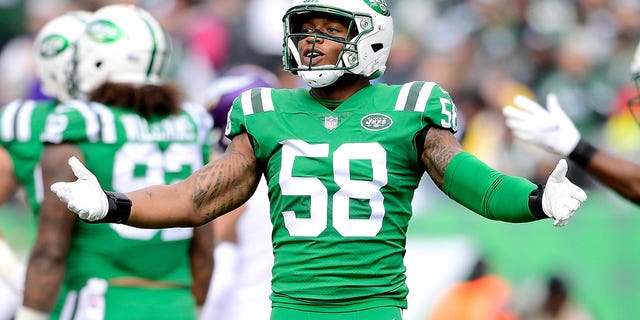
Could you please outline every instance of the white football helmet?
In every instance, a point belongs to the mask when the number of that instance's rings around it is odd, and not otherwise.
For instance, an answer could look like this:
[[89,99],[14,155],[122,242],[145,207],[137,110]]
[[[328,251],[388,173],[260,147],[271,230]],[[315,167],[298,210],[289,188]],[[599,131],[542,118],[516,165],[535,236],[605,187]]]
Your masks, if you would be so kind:
[[[345,73],[358,74],[374,79],[380,76],[384,72],[389,54],[393,36],[393,21],[385,0],[294,0],[292,6],[285,14],[283,18],[285,36],[284,36],[283,59],[284,69],[294,74],[299,74],[308,85],[315,88],[322,87],[332,84]],[[330,14],[349,21],[349,33],[356,31],[356,36],[351,39],[337,39],[317,32],[312,36],[342,43],[343,47],[336,65],[308,66],[302,65],[300,54],[298,50],[298,41],[307,38],[309,34],[301,33],[300,20],[295,18],[312,13]]]
[[85,96],[104,82],[122,83],[135,85],[154,84],[160,84],[169,63],[171,48],[170,38],[156,19],[145,10],[132,5],[117,4],[103,7],[96,11],[88,23],[84,33],[77,41],[76,59],[74,66],[74,80],[79,92]]
[[72,96],[71,89],[72,88],[70,76],[71,62],[74,55],[74,48],[76,41],[83,32],[87,22],[91,16],[91,12],[81,11],[72,11],[55,18],[45,24],[36,36],[33,46],[33,52],[36,72],[42,83],[42,92],[62,102],[69,100]]

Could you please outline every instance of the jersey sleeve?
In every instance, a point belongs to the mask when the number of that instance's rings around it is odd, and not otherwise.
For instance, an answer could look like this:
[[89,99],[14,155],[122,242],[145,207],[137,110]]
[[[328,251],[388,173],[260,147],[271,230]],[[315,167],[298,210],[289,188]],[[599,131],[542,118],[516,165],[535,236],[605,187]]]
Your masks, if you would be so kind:
[[[255,95],[254,93],[258,92],[259,94],[259,89],[250,89],[240,94],[233,102],[230,110],[227,117],[228,117],[227,122],[225,129],[225,136],[232,140],[236,136],[242,133],[247,131],[245,123],[245,115],[243,103],[247,104],[247,99],[251,99],[251,97]],[[248,103],[248,107],[250,107],[251,103]]]
[[396,110],[410,110],[422,112],[422,120],[426,125],[451,130],[454,134],[458,129],[458,124],[456,107],[450,95],[441,86],[434,82],[415,81],[410,83],[404,84],[401,89],[396,104]]
[[16,135],[14,128],[16,128],[17,118],[17,111],[23,103],[23,100],[14,100],[0,109],[0,147],[8,148],[15,139]]
[[96,114],[93,112],[88,104],[74,101],[59,105],[55,109],[47,118],[45,128],[41,138],[42,142],[58,144],[65,142],[76,143],[86,141],[97,141],[100,129],[99,120]]

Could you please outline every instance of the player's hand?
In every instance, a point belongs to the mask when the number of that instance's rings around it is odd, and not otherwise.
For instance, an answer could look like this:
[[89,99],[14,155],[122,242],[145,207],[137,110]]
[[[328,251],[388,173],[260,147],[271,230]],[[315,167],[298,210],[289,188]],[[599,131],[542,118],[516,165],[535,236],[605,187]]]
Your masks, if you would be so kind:
[[74,174],[78,179],[74,182],[57,182],[51,185],[51,189],[59,198],[59,199],[67,204],[68,209],[75,213],[83,220],[93,221],[101,219],[105,217],[109,208],[107,197],[101,187],[94,174],[89,171],[76,157],[71,157],[68,162]]
[[554,219],[554,226],[564,226],[580,206],[587,198],[586,193],[579,187],[569,181],[566,177],[568,166],[566,160],[561,159],[549,177],[543,192],[542,199],[542,209],[546,215]]
[[566,157],[574,150],[580,139],[580,134],[573,123],[563,111],[559,105],[557,97],[553,94],[547,95],[547,110],[537,103],[524,96],[518,96],[513,100],[517,107],[509,106],[503,107],[503,113],[505,117],[506,123],[516,137],[526,142],[536,145],[560,156]]

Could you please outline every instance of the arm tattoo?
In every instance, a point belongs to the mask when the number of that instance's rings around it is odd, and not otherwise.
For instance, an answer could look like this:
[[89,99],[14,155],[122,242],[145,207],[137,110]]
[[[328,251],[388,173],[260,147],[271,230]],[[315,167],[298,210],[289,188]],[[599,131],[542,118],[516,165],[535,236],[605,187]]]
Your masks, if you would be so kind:
[[446,168],[453,157],[457,154],[463,151],[459,143],[451,132],[447,130],[435,128],[431,128],[425,137],[424,148],[421,158],[422,163],[425,167],[428,173],[438,187],[442,189],[442,185]]
[[254,192],[259,180],[260,174],[255,156],[252,149],[248,145],[248,140],[245,147],[242,142],[236,143],[235,138],[223,156],[209,163],[195,173],[195,181],[193,185],[193,196],[192,200],[196,209],[204,214],[208,217],[216,217],[232,210],[244,203]]

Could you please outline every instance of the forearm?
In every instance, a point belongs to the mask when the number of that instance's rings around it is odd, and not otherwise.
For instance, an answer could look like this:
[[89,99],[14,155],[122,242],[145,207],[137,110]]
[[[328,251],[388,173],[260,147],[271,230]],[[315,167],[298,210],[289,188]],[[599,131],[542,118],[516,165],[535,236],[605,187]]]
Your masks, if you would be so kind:
[[[489,167],[469,153],[464,152],[462,148],[451,132],[442,129],[430,128],[426,135],[421,160],[429,175],[440,189],[452,199],[479,214],[489,219],[513,222],[528,222],[546,217],[536,201],[531,201],[535,214],[530,210],[529,195],[538,187],[524,178],[507,176]],[[536,196],[535,200],[540,200]]]
[[[157,228],[179,226],[199,226],[207,223],[219,216],[228,212],[245,203],[254,191],[259,180],[259,174],[255,162],[243,162],[240,156],[229,155],[217,159],[198,170],[187,179],[176,184],[165,186],[153,186],[125,194],[132,201],[131,214],[126,224],[144,228]],[[251,168],[238,167],[239,165]]]
[[65,259],[55,258],[55,252],[59,252],[56,244],[51,243],[50,245],[40,245],[34,248],[28,264],[24,292],[23,305],[30,308],[46,313],[50,313],[56,303],[61,285],[66,271]]
[[66,270],[66,259],[72,235],[75,216],[70,214],[63,205],[48,192],[45,196],[39,219],[38,232],[28,264],[24,292],[24,300],[23,305],[39,311],[50,312],[55,305]]
[[198,305],[201,306],[204,304],[209,288],[214,265],[213,256],[213,230],[210,224],[194,229],[194,236],[191,244],[190,251],[191,271],[193,280],[192,291]]
[[529,197],[538,186],[523,178],[505,175],[489,167],[468,153],[461,153],[452,159],[446,170],[442,190],[452,199],[479,214],[489,219],[510,222],[529,222],[547,217],[541,210],[541,207],[533,210]]
[[[141,228],[159,228],[178,227],[197,226],[208,222],[204,217],[198,217],[198,214],[190,198],[183,193],[188,192],[188,186],[179,184],[167,185],[158,185],[148,187],[124,194],[131,202],[131,211],[129,217],[124,223],[133,226]],[[113,214],[110,211],[108,215]]]
[[611,188],[622,196],[637,204],[640,204],[640,166],[634,163],[611,155],[603,151],[597,149],[585,141],[580,141],[578,147],[570,154],[569,158],[603,183]]
[[[45,189],[44,199],[40,209],[38,223],[38,231],[28,264],[25,284],[23,305],[39,311],[50,312],[55,305],[66,270],[66,260],[71,240],[76,217],[68,211],[65,205],[59,201],[57,197],[52,191]],[[44,185],[49,185],[56,181],[74,178],[73,172],[64,164],[70,155],[81,156],[77,148],[69,145],[57,145],[55,146],[47,146],[41,162]]]

